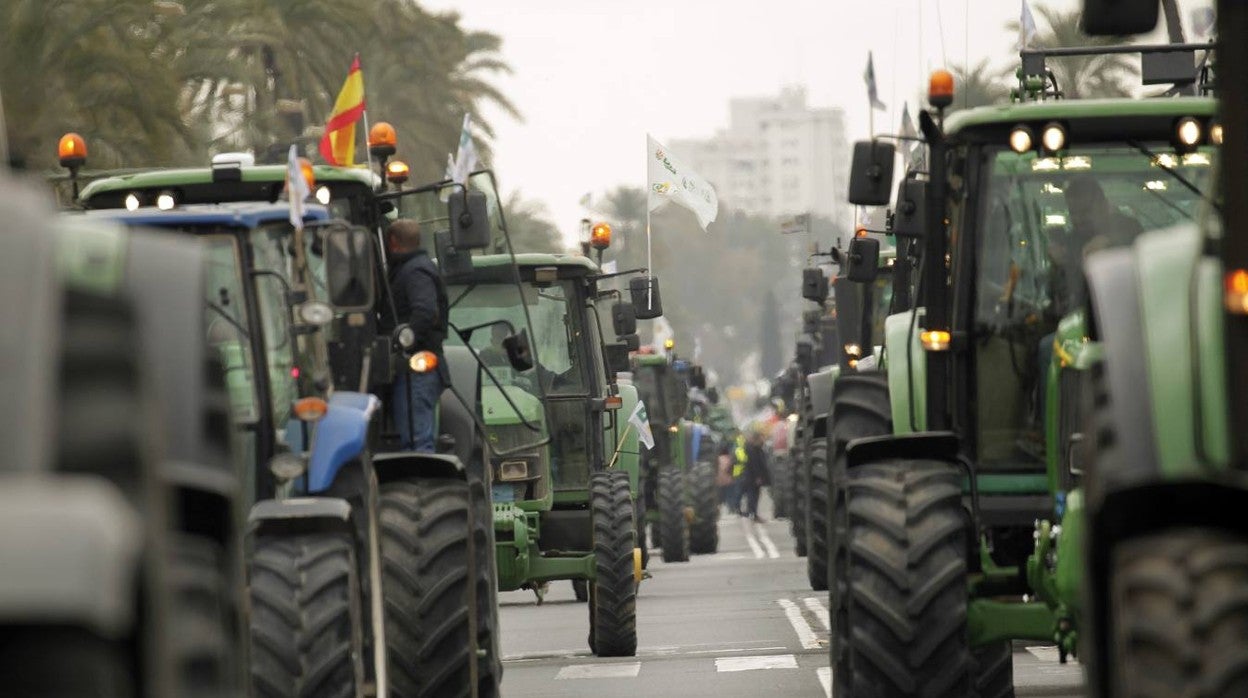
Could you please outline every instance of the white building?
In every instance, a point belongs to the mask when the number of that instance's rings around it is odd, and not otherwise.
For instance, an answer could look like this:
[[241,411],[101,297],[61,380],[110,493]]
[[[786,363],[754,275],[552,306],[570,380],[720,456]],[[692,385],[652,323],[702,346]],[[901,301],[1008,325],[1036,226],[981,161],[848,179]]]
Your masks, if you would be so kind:
[[765,98],[737,98],[730,100],[730,119],[728,128],[705,140],[676,140],[670,143],[672,151],[715,185],[722,207],[755,213],[780,216],[809,212],[835,219],[850,210],[845,203],[850,151],[845,135],[844,112],[839,108],[812,108],[808,106],[805,87],[784,87],[778,96]]

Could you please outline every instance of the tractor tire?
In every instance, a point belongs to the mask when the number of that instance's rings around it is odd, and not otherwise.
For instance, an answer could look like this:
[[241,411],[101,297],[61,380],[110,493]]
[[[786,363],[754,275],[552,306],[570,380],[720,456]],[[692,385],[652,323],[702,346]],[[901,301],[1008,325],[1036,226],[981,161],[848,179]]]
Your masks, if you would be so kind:
[[690,551],[695,554],[712,554],[718,551],[719,537],[718,530],[719,508],[719,499],[715,479],[716,469],[715,464],[707,461],[695,463],[689,474],[689,491],[694,514],[693,521],[690,527]]
[[239,649],[237,615],[231,575],[224,561],[225,553],[220,544],[208,538],[183,533],[174,535],[170,541],[170,561],[167,571],[172,593],[170,655],[173,661],[177,695],[193,698],[209,698],[238,694],[242,654]]
[[790,501],[790,527],[794,542],[795,555],[799,557],[806,557],[808,553],[806,523],[807,502],[809,495],[805,450],[800,431],[790,451],[792,461],[793,485],[793,495]]
[[[475,590],[475,565],[469,554],[469,536],[472,507],[469,484],[459,479],[429,479],[396,480],[382,485],[380,499],[380,528],[387,664],[390,696],[405,698],[472,694],[473,665],[478,663],[476,638],[466,601]],[[483,613],[493,613],[495,609],[478,609]]]
[[575,600],[582,603],[588,602],[589,598],[589,584],[587,580],[581,579],[575,579],[571,581],[574,594]]
[[848,621],[851,676],[842,678],[850,696],[965,696],[971,693],[972,658],[967,635],[967,524],[961,502],[961,471],[945,462],[925,460],[892,460],[855,467],[848,475],[849,551]]
[[811,588],[816,591],[828,591],[829,529],[828,483],[827,438],[812,438],[809,450],[809,484],[807,520],[807,576]]
[[[635,508],[634,515],[637,544],[641,552],[642,562],[643,569],[648,569],[648,564],[650,557],[649,544],[647,536],[647,524],[645,518],[646,510],[643,496],[639,496],[634,503]],[[638,487],[639,494],[644,491],[644,481],[642,486]]]
[[847,544],[848,516],[846,491],[847,473],[846,455],[847,445],[855,439],[890,434],[893,430],[886,374],[878,372],[850,373],[837,378],[833,390],[832,422],[828,447],[833,452],[828,493],[830,527],[828,535],[830,610],[833,620],[829,649],[834,682],[852,675],[848,662],[848,551]]
[[361,593],[353,539],[346,533],[312,533],[288,536],[258,536],[249,565],[252,694],[258,698],[355,697],[363,681]]
[[1014,698],[1015,694],[1013,680],[1013,643],[1007,640],[977,648],[972,651],[975,671],[974,685],[976,698]]
[[86,630],[48,627],[34,627],[17,630],[7,630],[0,638],[0,678],[6,695],[28,698],[63,698],[67,696],[102,698],[137,698],[142,694],[135,684],[134,667],[130,661],[133,651],[125,642],[106,640]]
[[474,569],[476,582],[477,604],[478,694],[478,698],[493,698],[499,694],[503,670],[500,642],[497,594],[498,590],[493,514],[493,508],[487,487],[484,483],[475,480],[470,483],[470,492],[472,500],[475,564]]
[[1193,698],[1248,695],[1248,657],[1242,650],[1248,619],[1248,540],[1241,534],[1206,528],[1179,528],[1148,534],[1119,544],[1111,554],[1110,605],[1111,696],[1183,696]]
[[627,473],[620,471],[592,473],[590,482],[591,526],[596,578],[589,588],[590,631],[589,642],[591,650],[599,657],[635,656],[637,647],[636,628],[636,583],[634,577],[634,550],[636,543],[632,500]]
[[793,494],[793,470],[791,457],[787,454],[782,456],[775,456],[771,462],[771,483],[770,492],[773,503],[772,517],[776,519],[791,517],[791,501]]
[[670,466],[662,469],[660,473],[657,493],[660,519],[659,528],[661,534],[662,556],[663,562],[688,562],[690,555],[690,527],[686,512],[686,474],[676,467]]

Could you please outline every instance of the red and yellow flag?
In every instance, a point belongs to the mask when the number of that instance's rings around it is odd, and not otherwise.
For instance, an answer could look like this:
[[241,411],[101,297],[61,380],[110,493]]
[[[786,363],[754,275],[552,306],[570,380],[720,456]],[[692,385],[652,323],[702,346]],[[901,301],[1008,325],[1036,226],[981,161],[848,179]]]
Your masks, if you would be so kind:
[[358,54],[356,54],[345,82],[336,99],[333,110],[326,124],[319,148],[321,154],[328,164],[338,166],[354,166],[356,122],[362,117],[365,107],[363,78]]

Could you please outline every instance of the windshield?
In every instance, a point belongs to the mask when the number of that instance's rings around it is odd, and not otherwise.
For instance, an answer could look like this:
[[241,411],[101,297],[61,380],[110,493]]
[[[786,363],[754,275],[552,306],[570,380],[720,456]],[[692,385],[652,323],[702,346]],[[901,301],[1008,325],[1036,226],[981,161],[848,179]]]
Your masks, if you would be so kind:
[[[581,314],[570,310],[570,303],[575,301],[575,291],[570,280],[546,284],[523,283],[523,300],[533,324],[530,340],[533,353],[547,395],[583,395],[588,393],[588,383],[580,341],[584,329],[581,325]],[[519,331],[527,326],[524,309],[518,301],[516,288],[510,284],[493,283],[489,284],[454,285],[449,287],[451,324],[458,328],[468,328],[504,319]],[[507,335],[505,326],[497,323],[491,327],[475,331],[468,341],[487,364],[506,363],[501,340]],[[448,344],[461,344],[462,340],[452,332]]]
[[972,324],[976,362],[980,459],[991,467],[1033,467],[1043,459],[1044,392],[1058,320],[1087,306],[1082,269],[1083,259],[1093,251],[1129,245],[1140,233],[1196,219],[1212,182],[1212,152],[1204,150],[1179,157],[1167,146],[1155,145],[1152,155],[1125,144],[1074,147],[1061,158],[1044,158],[1002,149],[987,152],[977,215],[976,279]]
[[660,428],[665,429],[678,423],[688,409],[687,389],[682,379],[673,368],[666,363],[647,363],[639,364],[634,371],[634,380],[639,396],[645,404],[650,423]]

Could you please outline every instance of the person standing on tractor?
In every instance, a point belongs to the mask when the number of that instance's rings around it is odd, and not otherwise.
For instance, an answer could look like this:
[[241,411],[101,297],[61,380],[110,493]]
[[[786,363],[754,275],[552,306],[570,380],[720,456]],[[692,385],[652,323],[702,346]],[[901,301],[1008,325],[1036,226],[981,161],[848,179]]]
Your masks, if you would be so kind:
[[398,219],[388,227],[388,242],[391,254],[390,282],[396,308],[396,322],[407,322],[415,333],[414,352],[430,352],[436,359],[431,369],[421,372],[411,369],[402,371],[394,383],[393,415],[400,436],[402,449],[430,453],[435,452],[435,408],[440,395],[449,382],[449,374],[443,355],[443,343],[447,335],[448,302],[445,284],[438,270],[421,244],[421,231],[418,223],[410,219]]
[[766,451],[764,447],[766,440],[766,431],[761,425],[751,431],[748,441],[744,447],[745,455],[745,461],[742,474],[738,481],[746,499],[746,511],[741,515],[750,517],[755,523],[763,523],[767,521],[758,515],[758,507],[761,488],[769,483]]

